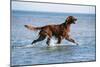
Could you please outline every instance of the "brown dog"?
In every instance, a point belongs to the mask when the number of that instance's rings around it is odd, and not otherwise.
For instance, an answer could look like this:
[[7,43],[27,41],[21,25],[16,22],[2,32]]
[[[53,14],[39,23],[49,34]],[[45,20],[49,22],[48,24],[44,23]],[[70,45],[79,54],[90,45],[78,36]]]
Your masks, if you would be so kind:
[[76,21],[78,20],[76,18],[72,16],[68,16],[64,23],[57,25],[48,25],[41,27],[34,27],[31,25],[25,25],[25,27],[29,29],[34,31],[35,30],[40,30],[39,34],[39,38],[33,41],[31,44],[44,40],[47,36],[47,42],[46,42],[49,47],[50,45],[50,41],[52,36],[54,36],[58,39],[57,44],[60,44],[62,39],[64,39],[65,37],[65,39],[78,45],[78,43],[76,43],[74,39],[71,38],[69,34],[70,30],[70,28],[71,24],[75,24],[75,20]]

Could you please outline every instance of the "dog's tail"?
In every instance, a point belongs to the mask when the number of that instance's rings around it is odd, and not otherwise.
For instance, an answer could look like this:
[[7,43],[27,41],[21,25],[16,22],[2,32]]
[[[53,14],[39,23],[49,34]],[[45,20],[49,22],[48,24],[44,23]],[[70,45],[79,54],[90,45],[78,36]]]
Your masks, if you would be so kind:
[[41,30],[42,27],[35,27],[31,25],[24,25],[27,29],[35,31],[33,30]]

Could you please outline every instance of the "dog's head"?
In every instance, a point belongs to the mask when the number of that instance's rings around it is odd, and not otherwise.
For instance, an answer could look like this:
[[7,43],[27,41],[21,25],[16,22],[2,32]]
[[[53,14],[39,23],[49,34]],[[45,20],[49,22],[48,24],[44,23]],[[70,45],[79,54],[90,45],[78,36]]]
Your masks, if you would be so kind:
[[76,18],[72,16],[68,16],[66,20],[68,22],[66,23],[75,24],[75,22],[78,20]]

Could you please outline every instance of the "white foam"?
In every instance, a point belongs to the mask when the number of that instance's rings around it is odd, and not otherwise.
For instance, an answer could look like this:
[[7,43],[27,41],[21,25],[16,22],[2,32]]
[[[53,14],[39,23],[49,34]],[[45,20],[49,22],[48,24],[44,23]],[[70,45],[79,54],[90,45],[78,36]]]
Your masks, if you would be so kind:
[[34,47],[34,43],[33,45],[30,44],[25,46],[23,47]]
[[33,45],[29,44],[24,46],[18,47],[16,48],[30,48],[35,46]]
[[65,44],[56,44],[57,41],[55,39],[51,39],[50,46],[51,47],[57,46],[61,46]]
[[51,39],[50,44],[50,46],[56,46],[55,42],[57,42],[55,40]]

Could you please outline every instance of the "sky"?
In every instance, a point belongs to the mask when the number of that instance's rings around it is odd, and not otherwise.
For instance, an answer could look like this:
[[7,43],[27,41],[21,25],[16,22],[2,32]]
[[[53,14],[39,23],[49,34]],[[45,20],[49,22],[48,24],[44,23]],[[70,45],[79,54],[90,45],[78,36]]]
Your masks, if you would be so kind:
[[82,6],[78,5],[71,5],[67,4],[69,5],[59,4],[55,4],[47,3],[43,3],[29,2],[24,2],[12,1],[12,10],[26,11],[34,11],[47,12],[54,12],[67,13],[80,13],[91,14],[95,14],[95,6],[86,6],[80,5]]

